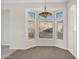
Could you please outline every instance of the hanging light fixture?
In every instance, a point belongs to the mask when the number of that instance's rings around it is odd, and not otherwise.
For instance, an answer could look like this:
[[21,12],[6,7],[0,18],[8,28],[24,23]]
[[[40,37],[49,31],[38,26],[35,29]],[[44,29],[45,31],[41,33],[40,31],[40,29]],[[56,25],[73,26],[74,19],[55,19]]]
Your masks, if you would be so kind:
[[39,13],[39,15],[46,18],[46,17],[51,16],[53,15],[51,14],[53,13],[47,12],[46,0],[45,1],[44,12]]

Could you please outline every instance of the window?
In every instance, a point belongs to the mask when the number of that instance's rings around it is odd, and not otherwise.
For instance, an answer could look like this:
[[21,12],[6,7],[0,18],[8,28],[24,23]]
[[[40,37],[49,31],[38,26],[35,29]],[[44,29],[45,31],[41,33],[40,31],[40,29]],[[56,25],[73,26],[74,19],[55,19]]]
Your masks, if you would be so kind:
[[28,21],[28,34],[29,38],[34,38],[35,36],[35,22],[33,21]]
[[60,19],[60,20],[64,18],[64,12],[62,11],[56,11],[56,15],[55,13],[56,19]]
[[[28,20],[28,35],[29,39],[42,39],[43,38],[48,39],[52,38],[51,39],[55,38],[56,39],[63,39],[63,27],[64,21],[63,23],[64,19],[64,12],[60,10],[56,11],[54,11],[52,15],[53,16],[47,16],[49,17],[45,18],[41,16],[39,16],[39,14],[34,11],[33,13],[33,11],[29,11],[27,15],[29,15],[27,16],[31,18]],[[33,20],[32,21],[32,19],[33,19]]]
[[39,24],[39,38],[52,38],[53,28],[53,22],[51,21],[40,21]]
[[57,21],[57,39],[63,39],[63,20],[59,21]]

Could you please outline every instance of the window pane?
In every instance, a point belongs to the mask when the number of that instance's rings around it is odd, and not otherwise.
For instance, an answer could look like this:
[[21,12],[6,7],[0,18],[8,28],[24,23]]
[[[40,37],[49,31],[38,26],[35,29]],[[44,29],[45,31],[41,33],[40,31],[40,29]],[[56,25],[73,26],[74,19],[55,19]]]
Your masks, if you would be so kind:
[[57,30],[57,38],[59,39],[63,39],[63,20],[61,21],[56,22],[58,23],[57,27],[58,25]]
[[56,19],[63,19],[64,17],[64,12],[62,11],[57,11],[56,14]]
[[52,38],[53,28],[53,22],[49,21],[40,21],[39,24],[39,38]]
[[35,34],[35,22],[33,21],[28,21],[28,34],[29,38],[34,38]]
[[35,13],[31,11],[29,11],[28,14],[28,16],[34,18],[35,17]]

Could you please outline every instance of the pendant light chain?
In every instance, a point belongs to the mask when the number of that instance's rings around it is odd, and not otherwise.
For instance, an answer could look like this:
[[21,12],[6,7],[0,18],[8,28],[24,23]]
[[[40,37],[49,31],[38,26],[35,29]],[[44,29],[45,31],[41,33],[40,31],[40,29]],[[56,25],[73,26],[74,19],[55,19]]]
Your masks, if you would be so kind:
[[45,0],[45,4],[44,11],[48,11],[47,10],[46,0]]

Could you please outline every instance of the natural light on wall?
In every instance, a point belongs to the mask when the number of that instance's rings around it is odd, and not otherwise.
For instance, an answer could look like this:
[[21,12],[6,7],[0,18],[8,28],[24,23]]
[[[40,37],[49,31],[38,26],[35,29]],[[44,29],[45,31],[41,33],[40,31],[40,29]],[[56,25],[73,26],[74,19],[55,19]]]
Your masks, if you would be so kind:
[[72,13],[72,15],[73,19],[72,17],[74,24],[74,28],[73,26],[74,30],[75,32],[77,29],[76,25],[77,23],[76,19],[77,21],[76,16],[77,16],[76,13],[76,5],[72,5],[71,9]]

